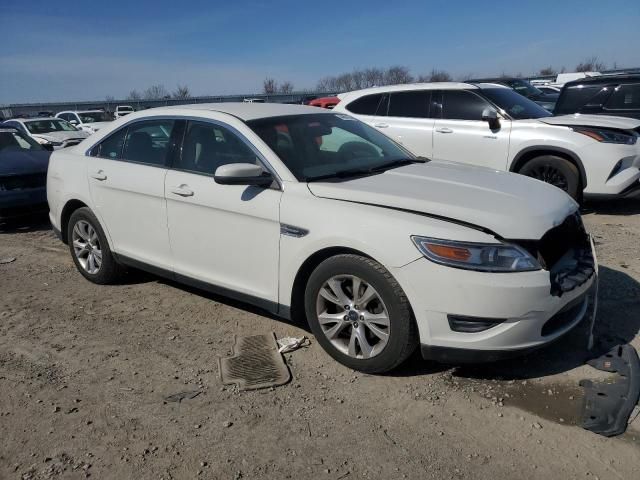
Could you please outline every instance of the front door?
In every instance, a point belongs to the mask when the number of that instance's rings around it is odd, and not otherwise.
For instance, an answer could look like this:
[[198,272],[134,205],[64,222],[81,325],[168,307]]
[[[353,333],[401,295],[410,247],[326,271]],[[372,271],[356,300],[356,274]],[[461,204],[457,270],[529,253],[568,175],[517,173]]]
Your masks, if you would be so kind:
[[238,293],[276,304],[278,296],[278,273],[280,228],[279,219],[279,206],[282,193],[279,188],[262,188],[239,185],[220,185],[215,182],[213,176],[218,166],[231,163],[260,163],[257,151],[248,145],[238,132],[221,123],[190,121],[187,126],[181,154],[167,175],[165,185],[168,214],[168,224],[174,272],[179,276],[189,277],[227,290],[226,295]]
[[505,119],[500,119],[500,128],[491,129],[488,122],[482,120],[482,113],[485,108],[493,108],[485,99],[468,90],[442,90],[441,117],[434,120],[433,139],[433,158],[464,163],[491,168],[498,170],[505,170],[507,166],[511,125],[511,120]]

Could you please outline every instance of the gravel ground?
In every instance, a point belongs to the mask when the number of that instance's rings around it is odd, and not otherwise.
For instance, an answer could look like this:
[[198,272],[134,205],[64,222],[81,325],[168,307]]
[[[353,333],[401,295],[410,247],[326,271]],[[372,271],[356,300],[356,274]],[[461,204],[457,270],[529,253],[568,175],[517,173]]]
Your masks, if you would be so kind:
[[[339,479],[372,478],[554,478],[631,479],[640,477],[640,420],[633,422],[623,436],[607,439],[577,427],[582,393],[577,381],[602,375],[584,364],[586,329],[581,326],[568,338],[530,356],[510,362],[485,366],[455,368],[424,362],[416,355],[398,370],[384,376],[363,376],[333,362],[312,339],[310,347],[285,355],[294,380],[276,389],[240,392],[220,384],[216,358],[229,355],[234,335],[275,332],[278,337],[309,335],[303,326],[285,323],[251,307],[133,271],[120,285],[103,287],[90,284],[76,272],[66,247],[58,242],[42,217],[0,227],[0,260],[15,257],[15,261],[0,265],[0,479],[81,478],[181,479],[186,478],[316,478]],[[640,201],[588,205],[584,219],[596,239],[601,271],[600,307],[596,331],[598,352],[627,341],[640,348]],[[169,394],[200,389],[202,394],[178,403],[163,401]]]

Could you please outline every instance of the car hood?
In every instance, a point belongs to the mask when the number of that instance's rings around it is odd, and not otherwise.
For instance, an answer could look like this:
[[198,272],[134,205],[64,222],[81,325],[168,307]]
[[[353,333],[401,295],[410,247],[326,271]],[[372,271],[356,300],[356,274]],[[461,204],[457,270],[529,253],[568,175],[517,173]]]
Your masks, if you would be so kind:
[[632,130],[640,127],[640,120],[632,118],[603,115],[593,115],[573,114],[571,115],[564,115],[539,118],[538,120],[545,123],[553,125],[570,126],[583,126],[600,127]]
[[390,170],[380,174],[339,182],[308,183],[308,187],[313,194],[319,197],[367,204],[416,212],[488,230],[502,238],[525,240],[538,240],[550,229],[560,224],[570,214],[577,210],[577,204],[559,188],[516,174],[442,161],[432,161],[426,164],[413,164]]
[[43,134],[33,134],[33,137],[38,137],[50,141],[56,141],[60,142],[71,139],[83,139],[88,137],[90,135],[86,132],[82,131],[57,131],[55,132],[50,132]]
[[44,150],[30,151],[19,151],[6,149],[0,152],[0,176],[29,174],[40,173],[46,173],[48,168],[48,163],[51,152]]

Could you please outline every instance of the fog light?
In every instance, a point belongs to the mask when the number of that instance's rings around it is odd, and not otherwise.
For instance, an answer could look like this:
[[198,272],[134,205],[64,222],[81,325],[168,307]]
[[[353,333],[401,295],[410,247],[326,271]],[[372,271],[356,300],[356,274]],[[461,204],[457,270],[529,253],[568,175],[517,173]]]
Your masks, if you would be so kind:
[[452,331],[464,333],[476,333],[485,331],[502,323],[506,320],[504,319],[498,319],[474,317],[454,315],[448,315],[447,318]]

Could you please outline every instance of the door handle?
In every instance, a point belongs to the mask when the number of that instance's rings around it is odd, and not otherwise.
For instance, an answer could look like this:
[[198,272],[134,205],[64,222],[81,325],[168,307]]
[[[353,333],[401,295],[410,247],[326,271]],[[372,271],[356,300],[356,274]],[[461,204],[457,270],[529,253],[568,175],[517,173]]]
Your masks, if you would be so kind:
[[436,132],[441,133],[453,133],[453,130],[449,128],[446,127],[436,128]]
[[181,186],[171,188],[171,192],[176,195],[184,197],[189,197],[194,195],[194,192],[185,185],[179,185]]
[[375,122],[374,127],[379,128],[388,128],[388,124],[384,123],[376,123]]
[[91,174],[91,177],[95,179],[100,181],[104,181],[107,179],[107,175],[101,170],[99,170],[99,171],[93,174]]

